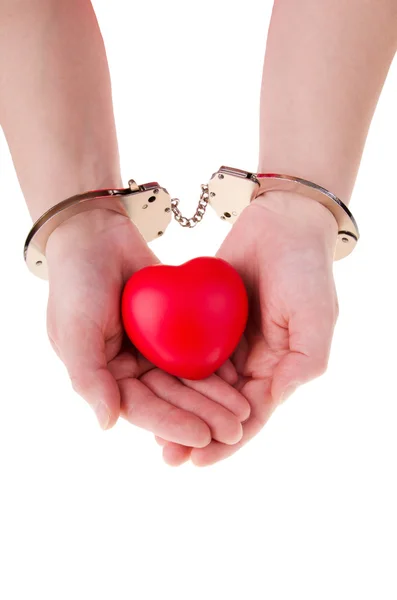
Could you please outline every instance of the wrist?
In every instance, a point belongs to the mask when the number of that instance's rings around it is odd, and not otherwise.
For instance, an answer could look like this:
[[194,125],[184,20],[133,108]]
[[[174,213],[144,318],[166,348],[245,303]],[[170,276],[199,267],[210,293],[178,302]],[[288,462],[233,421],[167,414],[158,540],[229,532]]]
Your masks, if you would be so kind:
[[[59,225],[51,234],[47,242],[46,251],[47,258],[51,254],[62,254],[62,252],[70,252],[70,248],[82,247],[87,247],[93,243],[97,243],[99,239],[108,239],[114,235],[117,236],[118,229],[127,225],[131,226],[131,235],[135,234],[140,238],[139,234],[132,225],[131,221],[128,217],[113,210],[110,208],[97,208],[79,213],[71,217]],[[114,207],[115,199],[109,200]]]
[[[23,190],[28,208],[33,222],[35,222],[60,202],[73,197],[77,195],[84,194],[91,190],[122,189],[123,183],[117,165],[113,168],[107,168],[102,161],[93,169],[88,168],[84,163],[82,166],[82,174],[75,169],[72,175],[65,169],[65,173],[61,176],[55,177],[50,181],[46,181],[45,185],[37,186],[34,192],[30,190]],[[113,202],[112,198],[108,199]]]
[[294,223],[297,228],[309,229],[316,233],[320,232],[334,245],[336,241],[338,232],[338,225],[336,220],[332,213],[326,207],[314,200],[301,195],[290,192],[278,191],[267,192],[256,198],[250,203],[260,206],[273,213],[277,214]]

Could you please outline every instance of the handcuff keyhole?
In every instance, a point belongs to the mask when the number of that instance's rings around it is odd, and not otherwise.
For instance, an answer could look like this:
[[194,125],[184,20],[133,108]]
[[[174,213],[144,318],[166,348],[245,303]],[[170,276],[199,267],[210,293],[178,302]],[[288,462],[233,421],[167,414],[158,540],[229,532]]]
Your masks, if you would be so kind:
[[155,201],[156,199],[156,197],[155,196],[151,196],[148,200],[149,203],[151,203]]
[[230,218],[231,216],[232,215],[228,212],[225,212],[224,215],[225,217]]

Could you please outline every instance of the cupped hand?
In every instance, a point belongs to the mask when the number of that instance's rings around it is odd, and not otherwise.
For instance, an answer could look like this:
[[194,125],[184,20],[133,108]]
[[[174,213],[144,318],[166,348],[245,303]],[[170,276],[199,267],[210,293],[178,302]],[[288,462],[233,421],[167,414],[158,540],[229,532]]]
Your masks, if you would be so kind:
[[220,248],[218,256],[226,260],[236,268],[245,282],[250,298],[250,315],[245,335],[232,359],[239,376],[236,387],[247,399],[251,407],[251,415],[243,425],[244,435],[238,443],[228,446],[215,440],[202,449],[188,449],[164,439],[156,438],[162,446],[164,460],[175,467],[190,458],[196,465],[205,466],[226,458],[238,450],[260,431],[276,407],[300,385],[324,373],[327,366],[331,343],[338,312],[338,305],[332,270],[335,245],[337,237],[337,224],[331,213],[315,201],[289,193],[273,192],[257,198],[245,209]]
[[133,273],[142,268],[159,262],[128,218],[111,210],[97,209],[74,216],[57,228],[48,241],[46,252],[49,272],[49,297],[47,317],[48,332],[52,346],[67,368],[73,387],[94,409],[101,425],[105,430],[115,424],[120,414],[132,423],[176,443],[195,448],[205,447],[213,439],[225,444],[236,443],[242,436],[241,422],[249,416],[250,407],[246,399],[233,386],[238,377],[230,361],[215,374],[203,381],[180,380],[158,369],[141,355],[126,338],[121,321],[120,302],[124,284]]

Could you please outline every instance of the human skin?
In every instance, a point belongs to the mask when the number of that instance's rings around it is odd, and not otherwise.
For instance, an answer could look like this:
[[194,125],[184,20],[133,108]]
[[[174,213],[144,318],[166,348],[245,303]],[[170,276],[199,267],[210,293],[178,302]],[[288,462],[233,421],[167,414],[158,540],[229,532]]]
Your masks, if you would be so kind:
[[[229,365],[210,381],[193,383],[170,379],[122,344],[120,318],[114,316],[123,282],[137,269],[157,261],[127,219],[104,209],[73,217],[51,236],[47,251],[50,272],[49,333],[54,347],[66,365],[76,390],[93,405],[104,428],[115,423],[120,409],[126,418],[158,435],[166,462],[177,465],[191,458],[196,465],[211,464],[235,452],[263,427],[272,411],[294,386],[325,372],[338,305],[332,275],[332,259],[336,236],[336,223],[326,209],[306,198],[278,192],[256,199],[239,219],[217,254],[238,268],[250,292],[251,315],[244,340],[232,360],[238,373]],[[258,171],[279,171],[313,180],[349,202],[369,125],[396,46],[396,2],[392,0],[300,0],[277,0],[269,32],[261,97],[260,152]],[[121,186],[121,180],[106,57],[91,5],[85,0],[0,0],[0,121],[10,147],[21,186],[33,219],[61,199],[89,189]],[[96,306],[95,320],[88,320],[82,306]],[[90,289],[110,291],[106,295],[90,294]],[[106,263],[101,257],[111,255],[114,262]],[[210,396],[213,415],[205,402]],[[243,439],[240,425],[245,419]],[[229,410],[222,413],[222,401]],[[125,258],[134,254],[133,262]]]
[[[351,196],[369,127],[388,70],[397,48],[397,1],[387,0],[276,0],[269,30],[263,71],[260,107],[260,153],[258,171],[290,174],[310,180],[330,190],[348,204]],[[179,465],[191,458],[195,465],[206,466],[230,456],[260,431],[276,407],[301,384],[323,373],[326,369],[338,307],[332,271],[337,225],[331,213],[313,200],[286,192],[272,192],[255,199],[237,221],[217,254],[228,261],[242,274],[250,293],[251,299],[250,319],[244,339],[233,359],[240,378],[236,386],[251,404],[251,416],[244,425],[243,439],[235,445],[227,447],[213,440],[206,448],[192,450],[157,438],[162,447],[165,461],[171,465]]]
[[[93,210],[73,217],[56,229],[49,239],[46,251],[49,273],[48,332],[52,346],[67,368],[74,389],[91,404],[103,429],[113,426],[120,414],[132,423],[175,442],[194,447],[203,447],[213,439],[228,444],[237,442],[242,436],[241,422],[250,416],[249,401],[233,386],[238,378],[230,360],[215,374],[203,381],[191,382],[170,376],[145,360],[125,339],[120,314],[120,299],[124,284],[135,271],[159,262],[128,218],[109,209],[117,200],[111,199],[108,209]],[[33,220],[37,219],[49,208],[67,197],[93,189],[122,187],[108,68],[103,42],[91,4],[86,0],[0,0],[0,119],[12,156],[21,187]]]

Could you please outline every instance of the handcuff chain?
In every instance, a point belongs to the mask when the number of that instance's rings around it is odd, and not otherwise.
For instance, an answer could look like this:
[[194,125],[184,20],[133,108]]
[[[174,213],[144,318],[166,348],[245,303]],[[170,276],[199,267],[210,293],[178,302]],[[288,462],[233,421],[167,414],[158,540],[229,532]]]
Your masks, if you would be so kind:
[[207,208],[209,200],[209,188],[208,184],[201,184],[202,191],[200,197],[196,211],[194,215],[190,218],[184,217],[178,207],[180,200],[176,198],[171,199],[171,209],[174,215],[175,220],[183,227],[193,228],[200,222],[201,222]]

